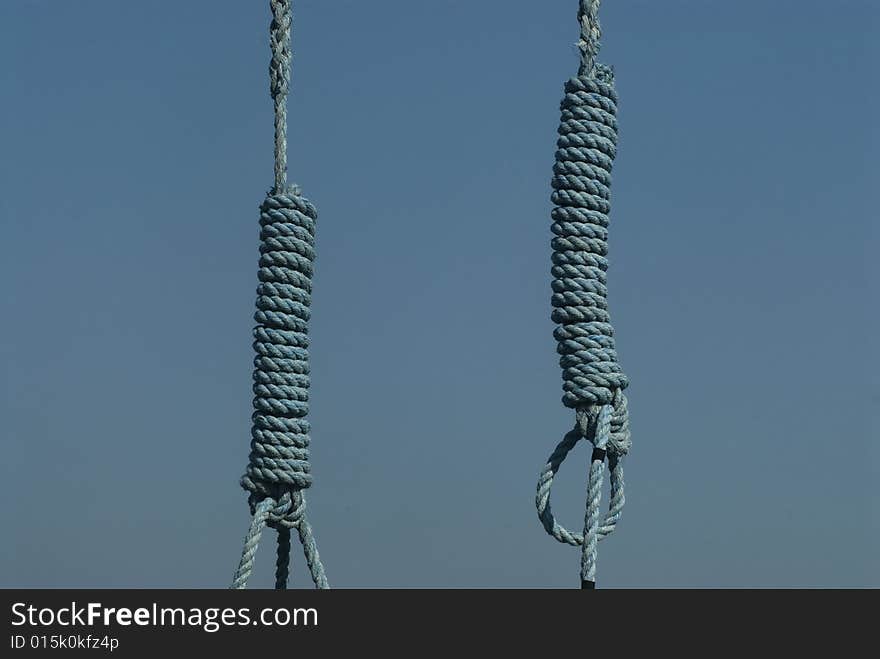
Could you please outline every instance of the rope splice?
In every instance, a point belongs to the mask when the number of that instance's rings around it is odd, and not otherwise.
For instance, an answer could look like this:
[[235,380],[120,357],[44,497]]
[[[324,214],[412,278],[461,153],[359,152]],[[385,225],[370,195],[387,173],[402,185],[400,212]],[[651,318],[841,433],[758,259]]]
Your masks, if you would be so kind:
[[270,28],[270,90],[274,103],[275,129],[275,185],[260,207],[260,253],[254,336],[254,406],[249,464],[240,484],[250,493],[248,501],[253,517],[231,588],[244,589],[251,574],[261,534],[266,526],[278,530],[278,543],[275,588],[285,589],[289,578],[290,530],[297,529],[313,582],[317,588],[329,588],[311,528],[306,516],[306,503],[303,490],[310,487],[308,402],[309,378],[308,332],[314,240],[317,215],[315,207],[301,195],[298,187],[287,185],[286,100],[290,84],[290,60],[291,0],[269,0],[273,18]]
[[[578,18],[581,32],[578,46],[581,58],[578,75],[565,82],[552,183],[552,303],[552,319],[557,325],[554,332],[563,375],[564,405],[575,410],[575,424],[553,451],[538,480],[536,503],[539,518],[546,531],[560,542],[582,547],[581,588],[596,588],[597,543],[614,531],[625,503],[622,458],[631,446],[626,398],[623,392],[629,383],[618,363],[608,307],[606,283],[611,172],[617,146],[616,93],[611,69],[596,62],[601,32],[598,16],[599,0],[580,0]],[[551,511],[550,494],[553,479],[565,457],[581,438],[592,443],[583,534],[574,534],[558,524]],[[606,461],[610,475],[611,496],[607,514],[601,515],[600,504]]]

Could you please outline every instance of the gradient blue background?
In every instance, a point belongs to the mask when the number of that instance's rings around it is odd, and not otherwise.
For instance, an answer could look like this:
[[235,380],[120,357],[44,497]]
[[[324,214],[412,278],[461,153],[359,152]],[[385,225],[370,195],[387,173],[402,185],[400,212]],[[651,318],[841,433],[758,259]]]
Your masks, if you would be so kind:
[[[629,376],[634,448],[627,464],[628,505],[617,533],[599,547],[599,586],[880,586],[878,320],[878,35],[880,8],[875,2],[636,0],[603,3],[604,61],[615,65],[620,95],[621,146],[615,172],[609,296],[622,362]],[[0,586],[221,587],[229,584],[249,517],[239,479],[247,460],[258,205],[272,181],[272,119],[267,87],[268,3],[200,0],[149,2],[3,0],[0,4],[0,365],[0,496]],[[536,474],[573,417],[560,403],[561,383],[549,315],[549,183],[562,82],[576,70],[576,1],[318,2],[295,3],[294,90],[290,108],[290,173],[320,210],[313,322],[313,486],[308,503],[331,584],[348,587],[577,586],[579,555],[545,536],[533,512]],[[563,524],[582,524],[587,450],[580,446],[561,470],[552,501]],[[273,538],[267,535],[252,585],[271,584]],[[298,548],[293,581],[308,584]]]

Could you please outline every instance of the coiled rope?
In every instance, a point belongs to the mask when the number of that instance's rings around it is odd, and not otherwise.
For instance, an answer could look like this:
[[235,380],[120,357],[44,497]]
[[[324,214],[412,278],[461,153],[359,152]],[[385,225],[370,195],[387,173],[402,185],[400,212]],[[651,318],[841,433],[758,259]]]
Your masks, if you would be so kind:
[[[580,0],[578,18],[580,25],[580,63],[578,75],[565,83],[552,184],[552,277],[552,320],[558,324],[554,332],[563,375],[564,405],[575,410],[575,424],[553,451],[538,480],[536,503],[538,515],[546,531],[560,542],[582,546],[581,588],[596,588],[597,543],[614,531],[625,503],[622,458],[631,446],[625,391],[628,382],[618,363],[607,301],[606,282],[611,173],[617,143],[616,98],[612,70],[596,61],[600,43],[599,0]],[[589,470],[584,533],[576,535],[559,525],[551,512],[550,493],[553,479],[565,457],[581,438],[593,444]],[[603,517],[600,504],[606,459],[610,473],[610,504]]]
[[254,336],[254,406],[249,464],[240,484],[250,493],[248,501],[253,517],[231,588],[244,589],[253,569],[254,559],[263,530],[268,526],[278,531],[275,589],[285,589],[289,578],[290,530],[297,529],[311,576],[316,588],[329,588],[311,528],[306,517],[306,502],[302,491],[312,484],[309,461],[308,389],[309,385],[308,327],[315,228],[317,213],[313,205],[300,195],[299,187],[287,185],[286,100],[290,84],[290,31],[292,18],[290,0],[269,0],[273,18],[270,28],[270,90],[274,103],[275,129],[275,184],[260,208],[260,253]]

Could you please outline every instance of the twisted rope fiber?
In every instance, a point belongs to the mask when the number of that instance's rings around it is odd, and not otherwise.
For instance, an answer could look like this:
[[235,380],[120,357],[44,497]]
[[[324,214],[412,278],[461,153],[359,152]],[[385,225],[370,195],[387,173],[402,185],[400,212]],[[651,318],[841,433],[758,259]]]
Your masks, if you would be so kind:
[[270,0],[270,8],[273,16],[269,36],[271,55],[269,71],[270,77],[270,92],[274,106],[274,153],[275,193],[284,190],[286,182],[287,166],[286,140],[287,118],[287,105],[286,101],[290,86],[291,52],[290,48],[292,16],[290,0]]
[[314,238],[317,214],[313,205],[301,196],[297,186],[287,186],[286,99],[290,84],[290,46],[291,0],[269,0],[273,18],[270,28],[270,90],[275,110],[275,186],[260,207],[260,251],[254,337],[253,406],[250,462],[240,484],[250,492],[249,503],[253,517],[231,588],[245,588],[253,569],[254,559],[265,526],[278,530],[275,588],[285,590],[289,577],[290,529],[297,529],[312,580],[317,588],[329,588],[310,525],[305,514],[306,502],[302,491],[310,486],[308,402],[309,379],[308,324],[310,313],[312,264],[314,259]]
[[[595,588],[597,543],[615,530],[625,502],[622,458],[631,446],[626,399],[623,392],[629,382],[618,364],[608,306],[606,282],[611,173],[617,146],[616,95],[611,69],[596,62],[601,31],[598,19],[599,0],[580,0],[578,16],[581,32],[578,46],[581,58],[578,75],[565,83],[552,184],[552,299],[552,320],[558,325],[554,330],[563,378],[563,405],[575,410],[575,426],[555,448],[539,477],[536,504],[540,521],[548,533],[561,542],[582,547],[581,587]],[[550,495],[553,479],[566,456],[581,438],[593,444],[587,490],[587,502],[583,534],[574,534],[557,523],[551,511]],[[600,507],[606,457],[610,474],[611,493],[608,512],[603,516]]]

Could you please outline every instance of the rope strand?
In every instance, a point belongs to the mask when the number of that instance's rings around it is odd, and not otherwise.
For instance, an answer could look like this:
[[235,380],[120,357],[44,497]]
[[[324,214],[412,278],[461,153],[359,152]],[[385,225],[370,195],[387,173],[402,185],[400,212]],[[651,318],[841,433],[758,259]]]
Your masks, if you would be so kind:
[[579,0],[578,20],[581,30],[578,48],[581,54],[581,61],[578,73],[579,76],[588,76],[593,70],[600,46],[601,28],[598,15],[599,11],[600,0]]
[[273,18],[270,27],[270,46],[272,55],[269,68],[270,82],[270,93],[274,103],[274,136],[275,182],[273,192],[277,194],[285,191],[287,180],[287,143],[286,139],[287,121],[287,97],[290,85],[291,53],[290,49],[292,16],[290,0],[269,0]]
[[290,552],[291,548],[290,537],[290,529],[286,527],[278,527],[277,557],[276,562],[275,590],[283,590],[287,589],[289,574]]
[[253,570],[255,556],[262,533],[265,527],[269,511],[274,503],[271,499],[267,499],[261,502],[253,514],[252,521],[244,542],[244,547],[238,567],[234,575],[231,589],[244,589]]

